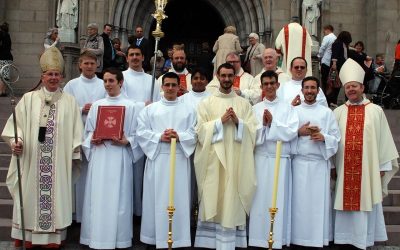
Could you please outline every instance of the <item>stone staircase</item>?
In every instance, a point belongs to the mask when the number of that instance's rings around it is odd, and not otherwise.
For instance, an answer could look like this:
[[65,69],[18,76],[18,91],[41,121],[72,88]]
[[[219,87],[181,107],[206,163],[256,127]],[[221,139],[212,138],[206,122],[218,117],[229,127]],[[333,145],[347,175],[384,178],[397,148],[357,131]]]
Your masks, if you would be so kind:
[[[11,155],[11,151],[7,143],[0,138],[0,241],[11,240],[10,234],[11,232],[11,223],[13,203],[11,196],[6,186],[5,182],[8,170]],[[1,133],[8,118],[11,112],[10,102],[8,98],[0,97],[0,104],[1,107],[0,112],[0,129]]]
[[[5,184],[11,152],[7,144],[0,138],[0,241],[10,241],[12,210],[13,203],[11,197]],[[389,246],[400,246],[400,173],[398,172],[389,185],[389,195],[384,199],[383,206],[385,219],[389,240],[382,244]],[[385,112],[389,121],[396,144],[398,150],[400,148],[400,125],[400,111],[388,110]],[[11,111],[8,98],[0,98],[0,106],[2,107],[0,110],[0,133],[3,129],[6,121]]]

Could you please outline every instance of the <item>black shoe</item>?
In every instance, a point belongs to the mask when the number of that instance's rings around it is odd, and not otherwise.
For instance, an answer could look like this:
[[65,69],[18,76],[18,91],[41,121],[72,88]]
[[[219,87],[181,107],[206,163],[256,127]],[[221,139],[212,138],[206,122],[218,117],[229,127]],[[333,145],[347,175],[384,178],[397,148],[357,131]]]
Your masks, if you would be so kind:
[[0,97],[7,97],[7,93],[2,93],[1,95],[0,93]]

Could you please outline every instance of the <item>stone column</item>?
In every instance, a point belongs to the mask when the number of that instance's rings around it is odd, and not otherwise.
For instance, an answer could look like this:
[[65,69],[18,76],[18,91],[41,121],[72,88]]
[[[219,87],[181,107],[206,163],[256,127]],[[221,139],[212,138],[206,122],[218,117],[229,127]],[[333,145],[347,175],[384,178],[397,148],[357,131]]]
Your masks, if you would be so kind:
[[64,84],[65,84],[70,80],[79,76],[80,75],[79,68],[79,63],[80,47],[76,44],[68,43],[64,43],[64,48],[63,55],[65,63],[64,74]]

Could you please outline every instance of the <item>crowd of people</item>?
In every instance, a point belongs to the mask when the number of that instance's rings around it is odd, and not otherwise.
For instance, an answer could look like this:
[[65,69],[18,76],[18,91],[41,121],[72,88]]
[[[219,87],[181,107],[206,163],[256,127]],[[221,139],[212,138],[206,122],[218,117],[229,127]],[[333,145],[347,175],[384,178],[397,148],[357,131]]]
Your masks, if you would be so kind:
[[[382,203],[389,182],[398,169],[398,154],[383,110],[364,96],[366,68],[360,64],[372,61],[361,51],[352,53],[348,46],[351,42],[350,33],[341,32],[335,40],[332,26],[327,26],[320,53],[323,72],[322,82],[310,74],[309,43],[306,30],[299,25],[287,25],[282,29],[280,50],[264,47],[258,40],[258,34],[249,34],[250,46],[246,53],[245,62],[250,65],[247,73],[243,68],[234,27],[228,27],[213,47],[216,54],[215,73],[212,79],[203,67],[188,70],[186,54],[182,46],[176,46],[168,52],[170,59],[157,66],[159,77],[155,82],[147,72],[151,67],[148,41],[143,36],[143,27],[136,27],[136,38],[130,38],[130,46],[122,53],[120,40],[110,38],[112,26],[105,24],[103,34],[99,35],[97,23],[88,24],[88,36],[79,58],[80,77],[70,80],[62,90],[63,60],[57,30],[49,30],[45,42],[46,49],[40,58],[42,87],[23,96],[16,108],[17,125],[10,116],[2,133],[4,140],[9,142],[13,154],[6,182],[14,200],[12,236],[20,246],[24,231],[27,247],[39,246],[57,248],[62,244],[73,219],[81,224],[80,243],[95,249],[127,248],[132,246],[133,215],[141,216],[140,241],[156,248],[168,248],[168,215],[166,209],[173,198],[175,210],[172,228],[173,248],[192,246],[191,233],[195,234],[194,247],[221,249],[252,246],[267,248],[270,216],[268,209],[273,206],[275,197],[278,210],[275,220],[273,248],[278,249],[288,246],[301,247],[323,247],[332,242],[348,248],[366,249],[377,241],[387,240]],[[329,73],[336,70],[348,101],[332,111],[328,104],[337,97],[335,90],[325,97]],[[172,140],[176,140],[176,169],[174,179],[175,193],[171,198],[168,193],[170,182],[168,165]],[[123,110],[119,125],[121,133],[103,139],[96,136],[102,127],[115,125],[117,110]],[[280,162],[277,194],[273,193],[276,156]],[[17,157],[21,163],[22,198],[18,193]],[[19,199],[24,203],[25,228],[21,227]],[[111,108],[115,116],[108,115],[104,121],[99,118],[106,107]],[[191,232],[192,208],[197,211],[195,232]],[[284,59],[284,68],[278,67],[279,52]],[[235,46],[225,50],[225,39]],[[14,124],[20,137],[14,139]],[[276,155],[280,142],[283,149]],[[288,33],[292,34],[290,40],[285,42]],[[300,38],[292,35],[299,31]],[[295,41],[302,40],[304,45]]]

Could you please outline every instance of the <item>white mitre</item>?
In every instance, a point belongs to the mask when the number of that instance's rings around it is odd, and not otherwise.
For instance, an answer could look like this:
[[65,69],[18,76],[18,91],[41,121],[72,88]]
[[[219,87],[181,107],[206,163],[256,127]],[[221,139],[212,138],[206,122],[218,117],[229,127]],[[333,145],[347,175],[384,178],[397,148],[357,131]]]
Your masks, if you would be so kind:
[[62,73],[64,69],[64,62],[63,57],[60,51],[55,47],[51,47],[47,49],[46,49],[44,53],[41,55],[40,60],[40,65],[42,72],[45,72],[51,70],[56,70]]
[[343,85],[344,85],[349,82],[354,81],[363,84],[365,73],[365,72],[361,66],[355,61],[354,60],[349,58],[345,62],[341,68],[339,73],[339,77]]

